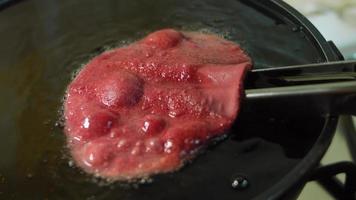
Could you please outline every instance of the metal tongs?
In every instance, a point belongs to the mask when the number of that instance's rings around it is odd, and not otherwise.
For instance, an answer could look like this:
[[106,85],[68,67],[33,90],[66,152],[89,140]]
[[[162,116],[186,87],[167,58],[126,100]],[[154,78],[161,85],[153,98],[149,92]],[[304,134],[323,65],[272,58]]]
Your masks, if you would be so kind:
[[245,89],[246,98],[248,101],[265,100],[281,98],[307,98],[322,99],[323,102],[327,101],[331,102],[329,106],[334,107],[344,107],[347,109],[353,109],[352,114],[356,114],[354,112],[356,108],[356,60],[349,61],[340,61],[299,65],[261,69],[255,69],[248,73]]
[[270,98],[289,97],[311,95],[340,94],[356,94],[356,60],[350,61],[340,61],[321,63],[317,63],[311,64],[269,68],[265,69],[253,69],[248,76],[248,80],[262,78],[266,81],[278,86],[247,86],[245,91],[247,99],[261,99]]

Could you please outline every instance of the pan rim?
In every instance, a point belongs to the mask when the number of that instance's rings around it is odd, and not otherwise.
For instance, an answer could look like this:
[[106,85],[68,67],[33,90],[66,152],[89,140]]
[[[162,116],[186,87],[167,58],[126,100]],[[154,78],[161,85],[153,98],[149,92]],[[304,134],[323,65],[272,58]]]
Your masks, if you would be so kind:
[[[321,159],[329,147],[335,132],[338,120],[338,116],[326,115],[324,124],[320,134],[311,149],[304,158],[277,183],[253,199],[259,200],[260,199],[266,199],[270,200],[293,196],[296,198],[303,188],[308,180],[308,178],[314,168],[317,167]],[[257,0],[258,4],[260,4],[271,12],[278,12],[296,24],[303,28],[303,32],[311,39],[315,46],[325,59],[325,62],[341,60],[338,56],[338,52],[334,52],[335,50],[330,46],[326,40],[313,24],[303,15],[291,6],[283,1],[281,0],[271,0],[269,1]]]

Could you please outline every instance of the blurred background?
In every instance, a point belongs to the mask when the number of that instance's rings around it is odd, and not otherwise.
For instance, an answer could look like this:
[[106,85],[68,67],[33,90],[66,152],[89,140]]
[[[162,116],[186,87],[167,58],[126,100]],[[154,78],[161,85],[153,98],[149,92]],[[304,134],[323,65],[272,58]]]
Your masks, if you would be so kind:
[[327,40],[332,40],[341,51],[346,59],[356,59],[356,0],[284,0],[306,16],[319,30],[322,34]]
[[[356,59],[356,0],[284,0],[308,18],[317,28],[327,40],[332,40],[339,49],[346,59]],[[341,118],[337,132],[329,149],[322,161],[322,164],[326,164],[333,163],[338,161],[347,160],[351,161],[351,156],[348,148],[347,147],[347,141],[345,134],[346,129],[343,126],[343,121],[346,117]],[[333,199],[320,185],[314,182],[309,182],[305,188],[299,198],[299,200],[320,199],[326,200]],[[343,182],[345,177],[344,177],[342,173],[337,177]],[[353,118],[354,124],[356,124],[356,120]]]

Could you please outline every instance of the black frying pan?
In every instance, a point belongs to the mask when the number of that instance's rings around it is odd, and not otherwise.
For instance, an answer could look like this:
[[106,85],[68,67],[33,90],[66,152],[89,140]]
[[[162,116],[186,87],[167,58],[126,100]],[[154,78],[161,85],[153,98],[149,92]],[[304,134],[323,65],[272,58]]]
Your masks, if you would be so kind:
[[[109,184],[102,180],[90,177],[74,166],[65,148],[65,138],[61,128],[55,125],[59,117],[64,91],[74,72],[84,63],[107,48],[124,44],[135,40],[154,30],[169,27],[185,30],[207,31],[217,33],[240,44],[254,60],[254,68],[260,68],[330,61],[340,59],[329,45],[312,25],[301,15],[281,1],[246,1],[228,0],[224,1],[206,0],[158,0],[154,1],[134,0],[73,1],[69,0],[27,0],[1,7],[0,16],[0,87],[1,91],[0,108],[0,127],[1,131],[0,150],[0,199],[179,199],[245,199],[258,198],[262,199],[291,198],[295,197],[303,186],[311,170],[315,167],[326,150],[334,133],[337,117],[321,113],[315,101],[286,99],[243,103],[242,111],[226,140],[212,146],[192,163],[177,172],[153,177],[152,182],[135,185],[126,185],[119,183]],[[232,188],[233,181],[246,179],[244,186]],[[266,84],[263,80],[259,80],[258,84]]]

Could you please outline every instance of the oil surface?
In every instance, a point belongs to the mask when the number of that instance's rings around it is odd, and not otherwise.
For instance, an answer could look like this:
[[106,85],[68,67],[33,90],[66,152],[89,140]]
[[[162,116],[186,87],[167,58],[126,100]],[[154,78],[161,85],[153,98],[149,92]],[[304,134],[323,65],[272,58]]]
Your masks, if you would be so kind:
[[[65,138],[61,128],[54,125],[59,118],[64,92],[74,73],[84,63],[107,47],[117,46],[137,39],[154,30],[168,27],[186,30],[214,32],[240,44],[250,55],[255,63],[255,68],[317,62],[323,59],[304,34],[295,30],[293,25],[276,20],[236,0],[217,1],[213,0],[176,0],[159,0],[155,1],[135,0],[72,1],[68,0],[28,0],[0,11],[0,96],[0,199],[168,199],[194,199],[198,198],[213,199],[234,199],[254,196],[276,182],[304,156],[311,144],[304,145],[304,136],[315,138],[323,123],[322,119],[313,116],[300,118],[296,112],[290,119],[266,112],[262,109],[248,109],[237,122],[237,126],[231,132],[242,137],[232,137],[216,147],[212,147],[192,164],[176,173],[154,177],[152,184],[142,185],[138,188],[117,183],[102,185],[74,167],[65,150]],[[246,174],[251,185],[247,190],[242,192],[231,189],[230,183],[231,176],[237,173]],[[299,143],[288,149],[282,143],[284,137],[290,144]],[[305,126],[295,125],[305,122]],[[252,116],[259,116],[256,121]]]

